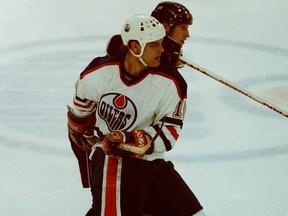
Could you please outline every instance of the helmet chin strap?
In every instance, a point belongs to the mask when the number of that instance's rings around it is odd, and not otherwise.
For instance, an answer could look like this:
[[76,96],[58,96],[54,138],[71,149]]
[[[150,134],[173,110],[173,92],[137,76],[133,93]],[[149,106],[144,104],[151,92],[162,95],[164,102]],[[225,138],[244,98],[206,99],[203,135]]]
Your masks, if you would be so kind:
[[172,39],[170,40],[176,43],[180,45],[179,46],[181,45],[174,39],[169,35],[167,37],[170,39]]
[[144,50],[146,44],[142,46],[141,45],[141,50],[140,54],[136,54],[128,47],[129,50],[133,56],[137,57],[142,64],[147,67],[148,67],[147,63],[144,61],[142,57]]
[[149,66],[145,63],[145,62],[142,57],[138,57],[138,58],[143,65],[147,67]]

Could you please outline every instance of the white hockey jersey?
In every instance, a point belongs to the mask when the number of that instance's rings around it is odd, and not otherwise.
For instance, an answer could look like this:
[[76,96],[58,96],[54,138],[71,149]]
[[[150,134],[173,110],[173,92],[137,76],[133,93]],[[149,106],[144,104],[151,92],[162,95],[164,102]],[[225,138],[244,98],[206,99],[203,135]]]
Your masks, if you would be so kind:
[[142,159],[147,160],[152,160],[164,157],[164,153],[172,149],[178,137],[182,127],[185,110],[185,103],[187,95],[187,85],[185,81],[178,71],[178,70],[168,64],[161,63],[159,67],[155,68],[149,68],[138,77],[132,77],[124,70],[124,56],[116,57],[100,57],[93,60],[81,74],[79,79],[76,84],[76,92],[74,97],[73,110],[74,114],[79,117],[84,117],[95,113],[96,117],[95,130],[95,135],[102,139],[105,135],[111,131],[131,131],[137,129],[142,129],[152,137],[157,136],[154,142],[154,146],[153,153],[144,155]]

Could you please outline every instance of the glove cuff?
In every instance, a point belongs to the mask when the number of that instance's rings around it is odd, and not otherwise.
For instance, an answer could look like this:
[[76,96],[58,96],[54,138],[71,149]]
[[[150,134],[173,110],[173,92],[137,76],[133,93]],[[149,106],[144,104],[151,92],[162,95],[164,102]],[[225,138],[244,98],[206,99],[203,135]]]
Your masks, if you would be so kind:
[[125,136],[124,137],[126,138],[125,142],[122,143],[135,143],[137,147],[138,146],[140,147],[146,145],[150,140],[151,139],[149,135],[148,135],[142,130],[133,130],[133,132],[124,132]]
[[77,133],[84,133],[87,129],[95,124],[96,120],[95,116],[93,115],[88,117],[84,119],[80,119],[75,116],[69,111],[67,113],[68,123],[68,127],[73,131]]

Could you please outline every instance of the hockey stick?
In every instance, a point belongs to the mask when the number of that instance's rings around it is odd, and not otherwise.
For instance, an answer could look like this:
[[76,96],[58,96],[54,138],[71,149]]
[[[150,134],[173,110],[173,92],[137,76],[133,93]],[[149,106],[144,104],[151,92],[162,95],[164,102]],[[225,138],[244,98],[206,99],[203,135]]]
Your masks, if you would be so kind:
[[200,72],[217,81],[227,86],[244,95],[265,106],[284,116],[288,118],[288,112],[273,104],[267,101],[260,97],[255,95],[252,93],[237,86],[229,81],[218,75],[192,62],[181,56],[179,59],[185,63],[186,63],[186,65]]
[[117,147],[117,148],[127,151],[141,155],[144,155],[147,150],[151,147],[151,142],[149,142],[144,146],[140,147],[134,146],[124,143],[120,143]]

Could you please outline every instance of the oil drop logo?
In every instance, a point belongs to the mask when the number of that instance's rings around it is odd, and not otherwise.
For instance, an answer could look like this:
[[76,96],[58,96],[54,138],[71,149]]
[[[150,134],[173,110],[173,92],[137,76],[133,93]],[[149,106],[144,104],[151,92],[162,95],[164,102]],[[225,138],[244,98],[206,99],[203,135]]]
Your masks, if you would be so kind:
[[97,108],[97,112],[100,118],[102,118],[106,123],[110,131],[128,130],[134,123],[137,117],[137,110],[135,105],[132,100],[128,97],[122,94],[116,93],[107,93],[102,96],[98,104]]

